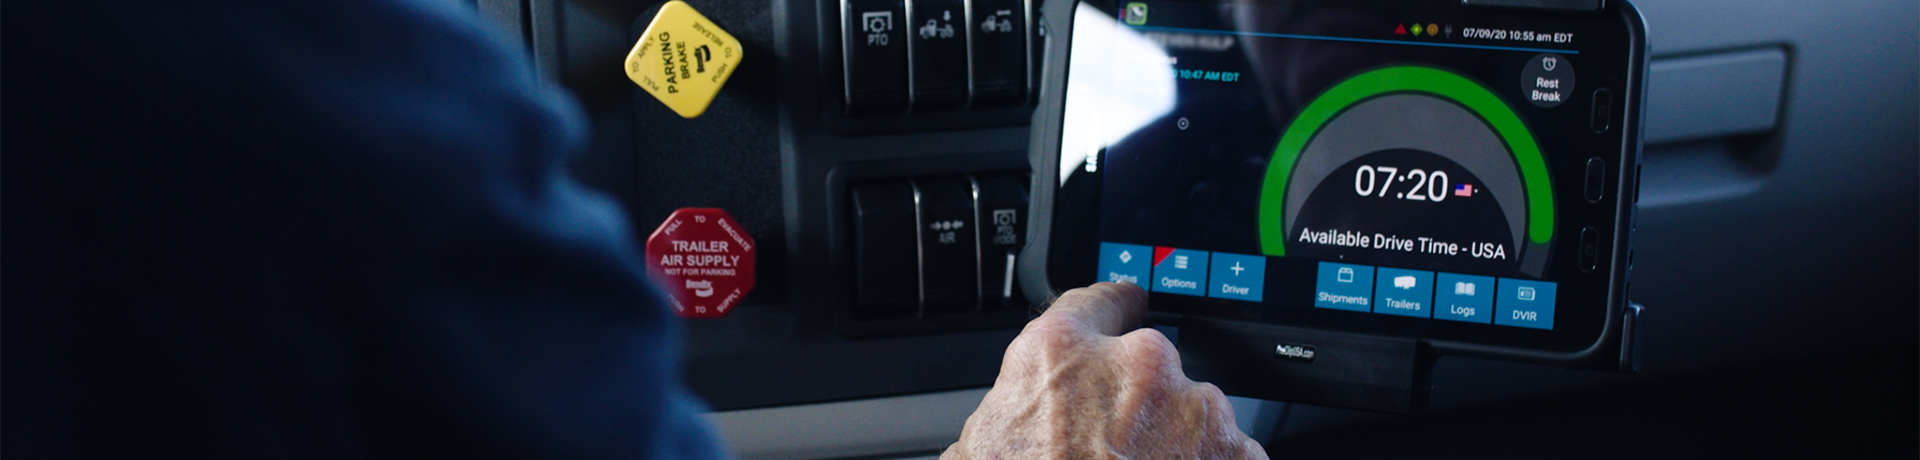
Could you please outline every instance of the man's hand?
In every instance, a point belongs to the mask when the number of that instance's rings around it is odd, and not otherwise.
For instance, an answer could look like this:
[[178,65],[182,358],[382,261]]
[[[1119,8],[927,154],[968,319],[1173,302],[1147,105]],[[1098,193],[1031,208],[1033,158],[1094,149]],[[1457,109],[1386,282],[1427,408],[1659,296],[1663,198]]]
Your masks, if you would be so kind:
[[974,414],[968,419],[959,440],[943,454],[942,460],[967,459],[1267,459],[1262,447],[1238,429],[1229,402],[1217,387],[1185,378],[1176,349],[1166,337],[1152,329],[1133,330],[1146,314],[1146,292],[1133,285],[1103,283],[1065,293],[1040,317],[1030,322],[1007,349],[998,380]]

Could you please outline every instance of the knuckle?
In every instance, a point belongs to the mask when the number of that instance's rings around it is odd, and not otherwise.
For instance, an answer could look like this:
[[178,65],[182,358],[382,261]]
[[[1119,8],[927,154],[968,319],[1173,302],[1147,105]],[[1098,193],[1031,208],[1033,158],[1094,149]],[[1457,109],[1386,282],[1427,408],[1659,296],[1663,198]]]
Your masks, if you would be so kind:
[[1242,447],[1245,453],[1243,457],[1248,460],[1269,460],[1269,456],[1266,452],[1264,448],[1259,442],[1244,434],[1240,434],[1240,438]]
[[1231,416],[1232,408],[1229,401],[1224,393],[1216,385],[1205,382],[1195,382],[1195,391],[1200,398],[1205,403],[1213,410],[1225,413],[1227,415]]
[[1151,362],[1156,368],[1177,359],[1178,355],[1177,349],[1162,333],[1152,329],[1139,329],[1122,335],[1119,339],[1126,352],[1132,358]]

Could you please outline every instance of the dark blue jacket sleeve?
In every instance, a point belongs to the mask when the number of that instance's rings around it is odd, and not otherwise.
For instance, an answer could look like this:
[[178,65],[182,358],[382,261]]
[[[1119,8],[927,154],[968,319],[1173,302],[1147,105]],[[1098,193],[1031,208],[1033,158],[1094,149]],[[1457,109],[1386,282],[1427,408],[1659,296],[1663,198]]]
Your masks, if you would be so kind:
[[568,158],[586,139],[582,117],[569,95],[537,82],[523,53],[455,2],[426,0],[280,0],[265,2],[10,2],[4,14],[3,218],[0,308],[4,308],[4,456],[8,458],[714,458],[723,455],[679,377],[678,325],[645,279],[635,233],[616,205],[568,177]]

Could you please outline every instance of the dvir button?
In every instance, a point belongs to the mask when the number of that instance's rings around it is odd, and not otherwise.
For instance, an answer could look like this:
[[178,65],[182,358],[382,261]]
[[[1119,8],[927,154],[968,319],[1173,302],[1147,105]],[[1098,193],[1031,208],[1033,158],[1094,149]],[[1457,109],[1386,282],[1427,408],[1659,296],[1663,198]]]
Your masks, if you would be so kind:
[[1556,283],[1547,282],[1500,278],[1498,282],[1499,295],[1497,300],[1494,324],[1512,326],[1551,330],[1553,325]]
[[1205,296],[1206,279],[1209,256],[1208,252],[1166,247],[1154,247],[1152,291],[1197,296]]
[[1317,284],[1314,302],[1315,307],[1364,312],[1371,312],[1374,271],[1374,267],[1358,265],[1321,262],[1319,266]]
[[1261,256],[1254,256],[1224,253],[1213,253],[1209,279],[1211,284],[1207,293],[1209,297],[1256,302],[1262,301],[1263,291],[1265,258]]

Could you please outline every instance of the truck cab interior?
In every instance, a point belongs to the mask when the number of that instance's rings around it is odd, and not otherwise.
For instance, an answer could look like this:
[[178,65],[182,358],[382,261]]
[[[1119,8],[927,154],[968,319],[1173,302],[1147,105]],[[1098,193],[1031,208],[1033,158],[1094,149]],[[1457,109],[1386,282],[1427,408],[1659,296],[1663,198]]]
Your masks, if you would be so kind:
[[[1632,376],[1462,358],[1443,358],[1435,367],[1430,411],[1420,416],[1397,416],[1235,397],[1242,427],[1277,457],[1544,456],[1809,454],[1913,452],[1916,427],[1917,214],[1916,9],[1909,1],[1848,2],[1640,0],[1651,47],[1634,298],[1647,307],[1643,373]],[[680,207],[724,208],[760,243],[757,285],[734,312],[722,318],[688,320],[687,377],[737,456],[769,459],[930,458],[951,442],[996,375],[1003,349],[1037,305],[1012,286],[1016,239],[993,236],[1027,233],[1028,125],[1032,113],[1048,25],[1035,0],[972,0],[973,16],[1011,22],[1010,38],[971,48],[970,59],[999,73],[975,72],[977,97],[919,93],[911,107],[887,82],[913,77],[963,83],[959,73],[843,46],[866,36],[856,11],[895,12],[920,25],[910,6],[933,0],[688,1],[744,44],[744,60],[702,116],[683,119],[616,71],[650,19],[654,1],[476,0],[474,6],[525,42],[542,74],[573,91],[592,116],[593,148],[573,171],[620,200],[638,229],[652,229]],[[978,217],[1002,228],[982,229],[961,255],[915,250],[930,234],[901,224],[917,213]],[[978,276],[912,276],[978,272]]]

